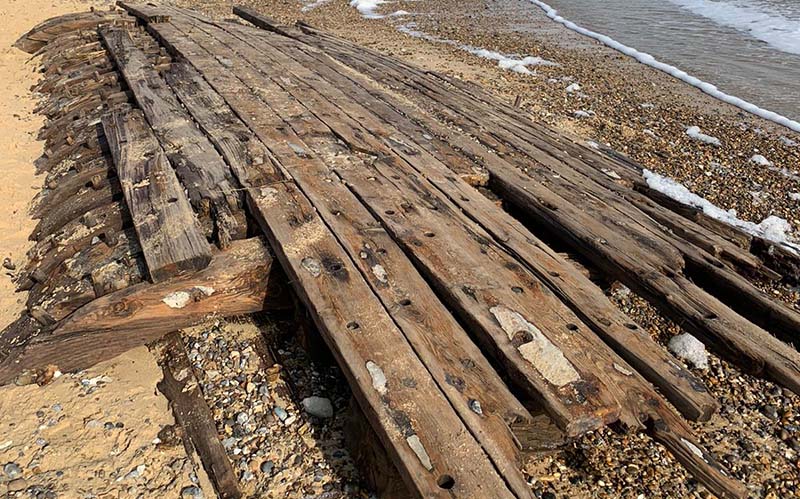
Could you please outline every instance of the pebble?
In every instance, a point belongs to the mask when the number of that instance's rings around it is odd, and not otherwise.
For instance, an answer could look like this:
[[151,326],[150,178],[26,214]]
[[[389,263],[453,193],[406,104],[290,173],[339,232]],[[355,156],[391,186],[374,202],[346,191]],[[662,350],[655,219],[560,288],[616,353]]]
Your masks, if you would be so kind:
[[146,469],[146,465],[142,464],[140,464],[133,470],[127,474],[126,474],[124,478],[127,479],[134,479],[139,477],[144,473]]
[[249,415],[245,412],[241,412],[237,414],[236,419],[237,422],[242,425],[246,424],[249,420]]
[[29,486],[24,478],[18,478],[10,481],[7,485],[7,490],[10,492],[16,492],[24,490]]
[[329,399],[322,397],[313,396],[303,399],[302,403],[305,410],[309,415],[321,418],[331,418],[333,415],[333,407]]
[[260,471],[265,474],[270,475],[272,472],[274,468],[274,464],[273,462],[268,460],[261,463],[260,467]]
[[4,465],[3,470],[4,474],[10,479],[14,479],[20,477],[22,473],[20,466],[17,463],[11,462]]
[[8,270],[12,270],[12,271],[16,269],[16,265],[12,262],[10,258],[5,258],[2,264],[4,268]]
[[279,406],[276,406],[273,410],[273,411],[278,418],[282,421],[284,421],[288,418],[288,414],[285,409]]
[[203,490],[196,486],[186,486],[181,491],[181,498],[192,498],[199,499],[203,498]]
[[776,421],[780,419],[780,416],[776,407],[771,405],[766,405],[762,410],[763,414],[771,420]]

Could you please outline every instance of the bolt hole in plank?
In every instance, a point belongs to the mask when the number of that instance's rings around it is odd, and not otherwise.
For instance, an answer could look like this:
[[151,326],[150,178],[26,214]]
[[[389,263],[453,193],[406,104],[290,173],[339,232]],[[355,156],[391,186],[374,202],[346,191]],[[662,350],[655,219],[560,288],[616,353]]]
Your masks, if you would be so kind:
[[704,315],[704,319],[709,320],[713,320],[718,319],[718,316],[716,314],[712,313],[707,313]]
[[349,322],[346,327],[350,330],[353,331],[359,330],[360,329],[360,325],[357,322],[353,321],[354,322]]
[[411,300],[409,299],[403,299],[398,303],[403,306],[407,306],[411,305]]
[[510,288],[514,293],[519,294],[520,294],[524,293],[524,289],[518,286],[514,286]]
[[577,325],[572,323],[570,323],[566,325],[566,328],[570,331],[576,331],[579,329]]
[[449,475],[445,474],[439,477],[437,481],[438,485],[441,489],[448,490],[452,489],[455,485],[455,481],[453,477]]
[[425,232],[425,236],[431,238],[435,237],[435,233],[431,232]]
[[633,330],[637,330],[638,328],[639,327],[635,324],[631,323],[626,323],[625,326],[629,329]]
[[388,215],[394,215],[395,213],[395,211],[393,210],[387,210],[384,212]]

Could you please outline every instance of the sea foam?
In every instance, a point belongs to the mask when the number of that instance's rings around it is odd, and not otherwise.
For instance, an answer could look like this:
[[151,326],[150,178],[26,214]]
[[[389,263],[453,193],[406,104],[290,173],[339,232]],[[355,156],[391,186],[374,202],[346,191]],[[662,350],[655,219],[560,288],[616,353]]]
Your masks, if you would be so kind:
[[737,107],[760,117],[787,127],[796,132],[800,132],[800,123],[774,112],[759,107],[740,98],[728,94],[721,91],[714,85],[699,79],[675,67],[659,61],[651,55],[637,50],[621,43],[606,35],[595,32],[578,25],[560,16],[554,8],[540,0],[528,0],[533,4],[542,9],[549,18],[571,30],[588,37],[595,39],[616,50],[635,59],[641,63],[652,67],[666,73],[699,89],[705,93],[719,100]]
[[757,1],[744,2],[740,1],[686,0],[668,0],[672,3],[690,12],[708,19],[719,25],[730,27],[747,34],[756,39],[760,40],[781,51],[794,54],[800,54],[800,10],[797,14],[799,19],[792,19]]

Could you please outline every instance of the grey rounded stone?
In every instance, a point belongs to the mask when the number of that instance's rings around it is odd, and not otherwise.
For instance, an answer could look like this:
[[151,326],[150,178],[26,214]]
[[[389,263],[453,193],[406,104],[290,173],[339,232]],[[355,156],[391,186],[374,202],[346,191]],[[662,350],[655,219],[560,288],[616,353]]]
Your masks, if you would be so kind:
[[333,408],[331,402],[328,398],[312,396],[303,399],[302,403],[305,410],[310,415],[321,418],[331,418],[333,415]]
[[204,497],[202,489],[196,486],[186,486],[181,491],[181,498],[189,499],[188,498],[200,499]]
[[4,465],[3,470],[4,474],[10,479],[15,479],[21,476],[22,471],[18,464],[13,462],[10,462]]

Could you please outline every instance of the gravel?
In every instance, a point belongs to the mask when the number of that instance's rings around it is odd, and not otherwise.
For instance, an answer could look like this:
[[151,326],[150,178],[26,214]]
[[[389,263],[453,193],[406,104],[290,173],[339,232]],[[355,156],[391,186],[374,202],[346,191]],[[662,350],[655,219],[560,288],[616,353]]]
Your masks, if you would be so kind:
[[[343,433],[344,411],[334,412],[334,407],[347,407],[346,400],[350,397],[346,382],[335,366],[317,367],[306,355],[295,341],[295,324],[278,318],[273,320],[231,322],[219,321],[184,332],[184,340],[188,351],[193,352],[193,370],[214,417],[224,446],[240,480],[240,486],[246,496],[291,497],[316,497],[328,492],[333,497],[355,497],[362,490],[361,481],[344,446]],[[330,398],[319,397],[319,393],[333,393],[344,401],[334,404]],[[274,366],[264,360],[272,357],[270,352],[278,353]],[[306,420],[306,414],[316,416]]]

